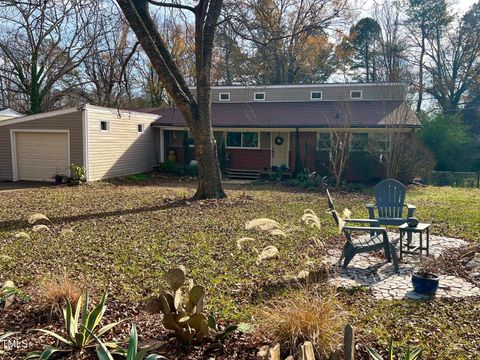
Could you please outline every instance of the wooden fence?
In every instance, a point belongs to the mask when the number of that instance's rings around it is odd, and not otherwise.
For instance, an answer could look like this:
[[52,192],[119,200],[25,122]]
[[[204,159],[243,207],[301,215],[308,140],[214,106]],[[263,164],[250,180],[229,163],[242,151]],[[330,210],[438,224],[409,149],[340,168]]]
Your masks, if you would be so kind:
[[430,175],[426,178],[426,183],[430,185],[442,186],[465,187],[476,188],[480,188],[480,172],[462,172],[440,171],[432,171]]

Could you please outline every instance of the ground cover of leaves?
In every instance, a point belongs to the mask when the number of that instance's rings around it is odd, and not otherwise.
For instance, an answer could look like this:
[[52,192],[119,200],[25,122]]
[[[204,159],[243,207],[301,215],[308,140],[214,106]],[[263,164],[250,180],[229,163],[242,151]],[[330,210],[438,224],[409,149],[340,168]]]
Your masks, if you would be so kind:
[[[55,188],[51,187],[0,193],[0,280],[13,279],[21,288],[34,288],[41,280],[64,272],[98,291],[108,289],[112,297],[124,304],[140,304],[163,285],[164,272],[172,266],[183,264],[193,279],[207,288],[207,309],[226,321],[251,321],[250,310],[277,289],[268,285],[303,270],[319,268],[326,248],[341,246],[342,242],[328,213],[324,192],[307,192],[269,183],[226,187],[230,198],[224,200],[193,202],[187,200],[195,191],[195,182],[168,178],[143,181],[96,183],[88,186]],[[397,342],[412,342],[414,337],[421,339],[422,345],[432,349],[433,358],[469,358],[468,348],[479,344],[470,342],[462,326],[472,326],[472,333],[478,340],[480,324],[477,301],[459,302],[439,302],[440,315],[428,317],[424,314],[437,314],[426,303],[398,302],[373,302],[371,306],[352,306],[356,326],[369,332],[367,338],[372,343],[385,347],[392,332]],[[406,200],[416,205],[419,219],[433,223],[432,234],[457,237],[474,242],[480,237],[480,191],[476,189],[460,189],[427,187],[410,189]],[[372,195],[335,192],[334,197],[338,209],[350,208],[355,218],[368,216],[364,204],[372,201]],[[283,237],[245,230],[245,222],[260,217],[273,218],[281,223],[288,236]],[[49,232],[33,233],[26,220],[29,215],[39,212],[46,214],[54,224]],[[431,336],[414,336],[429,326],[431,318],[440,319],[450,316],[458,326],[443,326],[440,331],[430,331]],[[307,207],[319,214],[322,230],[306,229],[301,223],[300,218]],[[255,249],[259,250],[268,245],[275,245],[280,251],[279,257],[257,264]],[[240,237],[252,237],[257,240],[242,250],[238,250],[236,242]],[[20,231],[28,232],[30,240],[14,237]],[[396,318],[410,319],[415,314],[414,320],[396,322]],[[454,357],[452,349],[458,349],[460,355]],[[318,240],[325,242],[325,247],[318,246]],[[354,293],[353,300],[364,298]],[[441,342],[440,338],[449,339],[449,344]]]

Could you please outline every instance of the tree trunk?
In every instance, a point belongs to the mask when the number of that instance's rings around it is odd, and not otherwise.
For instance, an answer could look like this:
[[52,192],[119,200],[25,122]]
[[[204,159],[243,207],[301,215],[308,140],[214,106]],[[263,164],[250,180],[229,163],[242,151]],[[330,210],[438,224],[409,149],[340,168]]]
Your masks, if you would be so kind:
[[417,113],[421,111],[421,108],[423,100],[423,93],[424,89],[423,78],[424,67],[423,62],[425,51],[425,38],[422,33],[422,44],[421,51],[419,59],[419,83],[418,98],[417,102],[416,111]]
[[189,89],[172,56],[148,11],[148,4],[146,0],[117,0],[129,24],[150,60],[152,65],[169,94],[181,112],[190,130],[196,146],[196,157],[199,164],[198,190],[194,196],[195,199],[212,198],[222,198],[226,196],[222,186],[221,176],[215,141],[211,124],[210,85],[211,58],[213,47],[213,29],[216,25],[222,4],[220,0],[209,4],[202,2],[200,7],[194,8],[195,14],[195,26],[196,86],[197,93],[195,98]]

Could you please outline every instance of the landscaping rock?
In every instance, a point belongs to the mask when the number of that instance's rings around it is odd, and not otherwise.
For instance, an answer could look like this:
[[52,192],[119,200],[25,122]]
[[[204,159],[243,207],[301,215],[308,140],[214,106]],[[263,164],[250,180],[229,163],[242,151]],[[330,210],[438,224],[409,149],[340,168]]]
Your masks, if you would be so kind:
[[267,360],[269,352],[269,346],[267,345],[265,345],[261,347],[257,353],[256,359],[259,360]]
[[[12,305],[15,300],[15,294],[14,296],[13,294],[6,297],[5,296],[4,309],[6,309]],[[2,287],[2,297],[3,295],[3,291],[9,289],[14,289],[15,287],[14,282],[10,280],[7,280]]]
[[277,343],[273,348],[269,349],[268,360],[281,360],[280,355],[280,344]]
[[259,263],[265,260],[276,258],[279,256],[279,251],[275,246],[269,245],[271,246],[266,246],[258,256],[257,259],[257,263]]
[[476,253],[473,259],[468,262],[465,266],[467,269],[471,270],[476,269],[480,267],[480,253]]
[[313,345],[311,342],[308,341],[301,345],[298,360],[315,360]]

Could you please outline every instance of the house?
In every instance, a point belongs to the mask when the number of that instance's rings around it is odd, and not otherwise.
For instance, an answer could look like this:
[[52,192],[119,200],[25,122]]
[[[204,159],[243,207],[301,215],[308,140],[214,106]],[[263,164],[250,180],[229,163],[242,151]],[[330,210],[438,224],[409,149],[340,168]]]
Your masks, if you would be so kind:
[[[302,161],[302,167],[325,174],[329,173],[329,142],[333,132],[345,129],[352,130],[352,140],[357,144],[366,139],[378,138],[380,142],[390,128],[395,127],[404,132],[411,132],[420,127],[420,123],[415,114],[406,103],[406,85],[399,83],[352,83],[342,84],[281,85],[254,87],[232,86],[222,86],[212,87],[212,124],[217,143],[225,142],[226,164],[231,174],[268,173],[275,167],[294,169],[296,161]],[[151,109],[150,112],[160,116],[151,126],[159,131],[160,161],[165,162],[167,153],[171,153],[176,162],[182,164],[184,160],[184,134],[187,126],[179,109]],[[357,151],[351,157],[347,166],[347,177],[351,180],[358,180],[368,178],[381,178],[383,169],[378,159],[364,153],[359,149],[353,149]],[[190,151],[192,160],[195,152]]]
[[130,174],[151,171],[153,166],[157,164],[154,129],[150,126],[158,117],[158,115],[86,105],[83,106],[24,116],[14,117],[0,121],[0,180],[8,180],[53,181],[54,175],[69,175],[69,164],[73,163],[87,168],[87,181],[92,181]]
[[[328,173],[330,161],[330,138],[335,131],[347,129],[352,132],[352,146],[370,138],[382,138],[392,126],[403,132],[411,132],[420,127],[419,120],[405,102],[405,85],[396,83],[386,84],[338,84],[284,85],[256,87],[233,86],[212,88],[212,123],[217,145],[225,144],[223,158],[230,175],[270,173],[274,167],[294,169],[297,161],[304,167],[322,174]],[[148,171],[169,159],[183,165],[195,157],[193,140],[184,138],[188,133],[185,121],[179,110],[170,108],[130,111],[88,105],[25,116],[11,117],[0,121],[0,180],[23,180],[52,181],[56,174],[69,174],[69,165],[73,163],[85,167],[88,182]],[[347,177],[352,180],[382,176],[382,167],[379,160],[365,154],[359,146],[347,165]],[[183,157],[188,142],[189,160]]]

